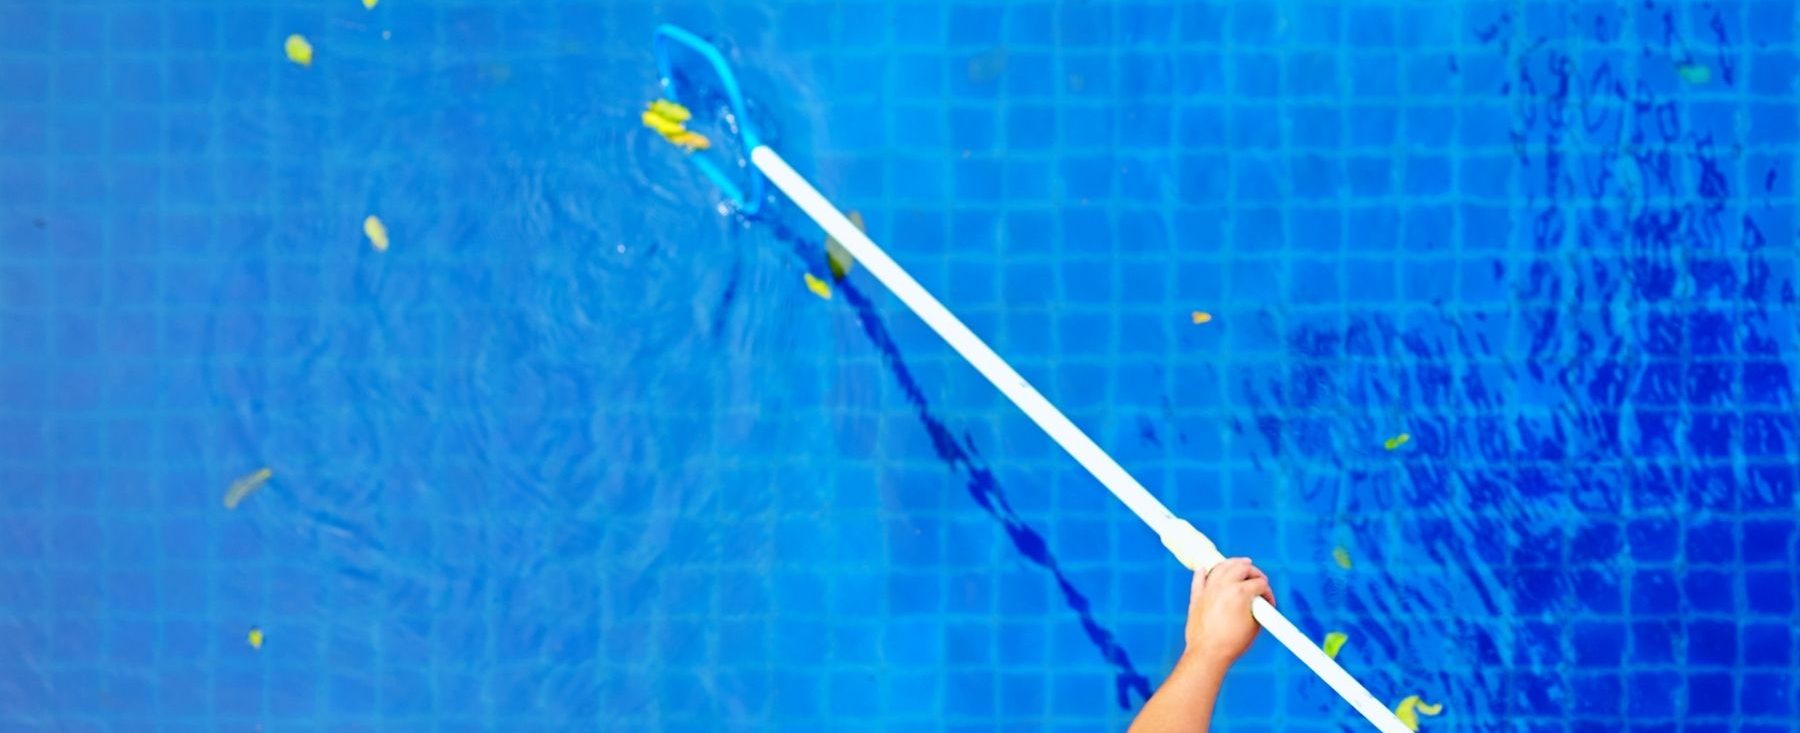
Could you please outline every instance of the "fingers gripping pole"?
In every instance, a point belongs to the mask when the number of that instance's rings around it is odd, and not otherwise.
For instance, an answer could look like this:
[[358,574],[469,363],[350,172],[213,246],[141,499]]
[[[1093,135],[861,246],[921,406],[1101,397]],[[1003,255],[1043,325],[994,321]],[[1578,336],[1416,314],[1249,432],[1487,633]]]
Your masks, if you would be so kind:
[[[751,150],[751,162],[814,221],[849,251],[865,272],[876,278],[1152,529],[1176,558],[1188,568],[1202,573],[1224,559],[1212,541],[1188,522],[1173,515],[1165,506],[936,299],[769,147],[761,146]],[[1252,614],[1265,629],[1383,733],[1412,733],[1405,725],[1347,672],[1266,601],[1257,598],[1252,605]]]

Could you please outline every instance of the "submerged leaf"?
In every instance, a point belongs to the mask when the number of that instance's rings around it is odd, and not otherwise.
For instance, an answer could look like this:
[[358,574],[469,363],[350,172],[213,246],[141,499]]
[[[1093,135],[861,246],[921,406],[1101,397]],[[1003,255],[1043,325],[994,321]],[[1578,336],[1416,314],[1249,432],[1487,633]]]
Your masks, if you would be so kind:
[[272,477],[272,470],[266,467],[240,478],[232,483],[228,489],[223,499],[224,506],[229,509],[234,509],[245,498],[260,487]]
[[[841,280],[854,268],[854,259],[846,248],[834,237],[828,236],[826,242],[827,263],[834,279]],[[850,211],[847,217],[858,231],[867,232],[862,216],[857,211]]]

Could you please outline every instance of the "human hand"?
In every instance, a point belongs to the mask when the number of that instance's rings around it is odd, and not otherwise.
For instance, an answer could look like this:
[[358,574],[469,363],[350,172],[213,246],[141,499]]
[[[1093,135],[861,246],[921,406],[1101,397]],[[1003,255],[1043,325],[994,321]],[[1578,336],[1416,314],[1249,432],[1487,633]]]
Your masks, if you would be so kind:
[[1186,630],[1187,655],[1199,661],[1228,666],[1246,652],[1259,630],[1259,625],[1251,615],[1250,606],[1253,599],[1260,596],[1273,605],[1275,600],[1266,575],[1254,566],[1247,557],[1223,560],[1204,574],[1196,573],[1192,585]]

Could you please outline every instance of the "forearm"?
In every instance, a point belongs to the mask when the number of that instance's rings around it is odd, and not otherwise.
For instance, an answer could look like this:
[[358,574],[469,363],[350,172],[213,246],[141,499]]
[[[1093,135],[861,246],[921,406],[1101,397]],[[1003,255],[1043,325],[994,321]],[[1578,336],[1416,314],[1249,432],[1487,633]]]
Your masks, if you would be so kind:
[[1130,733],[1204,733],[1210,728],[1210,718],[1229,662],[1204,658],[1200,655],[1188,653],[1182,656],[1170,674],[1146,703],[1130,727]]

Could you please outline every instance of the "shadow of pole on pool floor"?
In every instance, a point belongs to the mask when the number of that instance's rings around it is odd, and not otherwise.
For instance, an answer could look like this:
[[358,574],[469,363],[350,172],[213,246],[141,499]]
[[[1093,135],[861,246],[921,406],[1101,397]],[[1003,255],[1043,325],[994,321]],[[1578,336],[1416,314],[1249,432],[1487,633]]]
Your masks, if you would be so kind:
[[[1132,692],[1147,700],[1153,690],[1149,680],[1135,669],[1126,651],[1111,632],[1094,619],[1089,599],[1074,585],[1051,554],[1044,538],[1024,521],[1010,505],[1001,486],[990,469],[978,457],[966,438],[960,442],[951,430],[931,412],[929,403],[868,296],[848,280],[836,281],[837,289],[856,313],[860,326],[892,373],[930,439],[938,457],[953,470],[961,471],[967,478],[966,489],[973,500],[1004,529],[1016,550],[1029,562],[1049,572],[1055,580],[1068,607],[1077,614],[1082,628],[1105,660],[1115,668],[1115,694],[1122,709],[1132,709]],[[791,246],[804,263],[822,258],[823,246],[806,239],[772,217],[764,217],[777,238]]]

